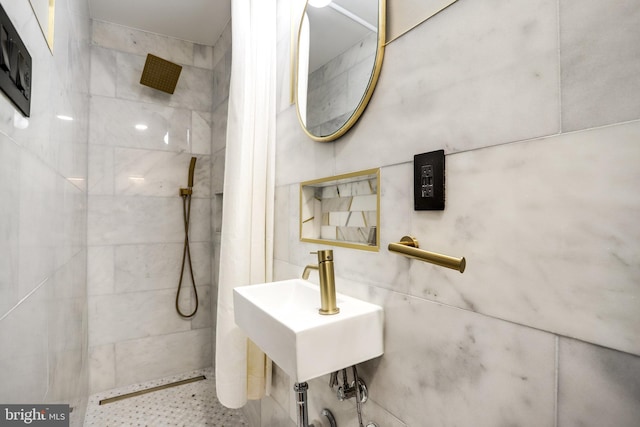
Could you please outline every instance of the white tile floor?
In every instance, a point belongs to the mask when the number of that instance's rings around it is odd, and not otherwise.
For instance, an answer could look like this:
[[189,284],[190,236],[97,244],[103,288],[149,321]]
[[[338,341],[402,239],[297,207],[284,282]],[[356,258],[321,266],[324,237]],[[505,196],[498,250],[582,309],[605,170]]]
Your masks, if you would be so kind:
[[[241,411],[229,409],[221,405],[216,398],[213,369],[209,368],[178,375],[131,386],[114,389],[90,396],[84,424],[85,427],[131,427],[138,426],[157,427],[172,426],[195,427],[207,426],[224,427],[242,427],[249,426]],[[97,404],[100,400],[156,386],[199,376],[204,375],[206,379],[153,392],[102,405]]]

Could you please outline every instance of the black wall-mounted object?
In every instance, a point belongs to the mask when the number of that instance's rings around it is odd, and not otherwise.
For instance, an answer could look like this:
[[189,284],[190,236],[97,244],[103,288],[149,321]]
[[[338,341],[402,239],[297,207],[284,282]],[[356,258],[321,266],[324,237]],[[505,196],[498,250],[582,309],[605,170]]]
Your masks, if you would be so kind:
[[445,210],[445,159],[444,150],[438,150],[436,151],[414,155],[414,210]]
[[28,118],[30,114],[31,92],[32,60],[28,51],[6,13],[0,3],[0,88],[7,96],[20,110]]

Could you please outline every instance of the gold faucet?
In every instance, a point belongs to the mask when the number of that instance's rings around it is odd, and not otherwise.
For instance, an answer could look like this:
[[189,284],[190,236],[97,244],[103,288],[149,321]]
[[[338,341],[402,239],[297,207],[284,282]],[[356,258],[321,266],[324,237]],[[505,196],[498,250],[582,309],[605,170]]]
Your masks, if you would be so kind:
[[307,265],[304,270],[302,276],[303,279],[307,280],[311,269],[318,270],[319,274],[320,282],[321,308],[319,310],[319,314],[326,315],[337,314],[340,310],[336,304],[336,300],[335,279],[333,261],[333,250],[319,250],[321,251],[311,253],[318,255],[318,265]]

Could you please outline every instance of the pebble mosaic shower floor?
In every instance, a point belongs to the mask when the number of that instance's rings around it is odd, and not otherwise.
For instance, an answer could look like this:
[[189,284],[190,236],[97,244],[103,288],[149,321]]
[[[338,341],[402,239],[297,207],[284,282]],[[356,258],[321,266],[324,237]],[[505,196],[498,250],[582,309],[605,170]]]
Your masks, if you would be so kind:
[[[213,368],[208,368],[144,383],[110,390],[92,395],[89,399],[84,425],[86,427],[160,427],[171,426],[194,427],[208,426],[223,427],[246,427],[248,423],[240,410],[229,409],[221,405],[216,398]],[[204,375],[206,379],[120,400],[115,402],[99,405],[100,400],[195,377]]]

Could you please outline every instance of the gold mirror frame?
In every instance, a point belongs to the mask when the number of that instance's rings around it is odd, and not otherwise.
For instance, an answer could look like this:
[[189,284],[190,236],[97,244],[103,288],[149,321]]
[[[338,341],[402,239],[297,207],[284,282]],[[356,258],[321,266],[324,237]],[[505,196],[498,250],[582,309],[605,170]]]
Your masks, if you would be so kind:
[[29,0],[31,6],[50,51],[53,53],[54,37],[54,28],[55,6],[55,0]]
[[[358,249],[368,251],[379,251],[380,237],[380,169],[376,168],[303,182],[300,183],[299,230],[300,241]],[[335,233],[335,238],[322,237],[324,232]],[[335,214],[335,220],[331,218]]]
[[300,22],[298,30],[297,45],[295,60],[295,72],[291,79],[291,85],[294,92],[294,98],[298,120],[306,135],[315,141],[324,142],[334,141],[343,135],[356,123],[363,113],[367,106],[372,96],[380,74],[383,60],[386,41],[386,0],[378,0],[378,20],[377,43],[376,55],[375,60],[367,88],[356,108],[346,122],[336,131],[328,135],[324,135],[320,136],[312,134],[308,129],[303,121],[300,111],[298,99],[299,51],[300,53],[300,38],[305,15],[308,7],[308,0],[305,6],[303,12],[300,18]]

